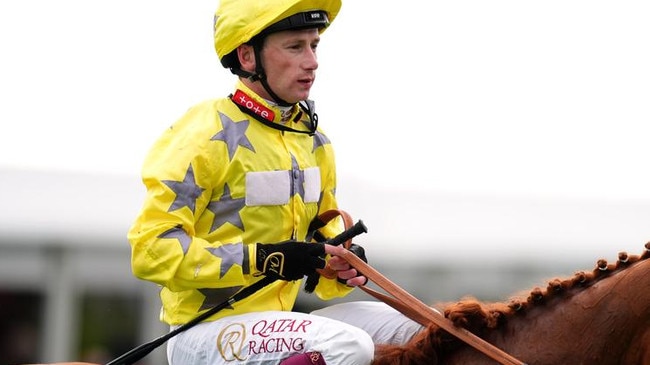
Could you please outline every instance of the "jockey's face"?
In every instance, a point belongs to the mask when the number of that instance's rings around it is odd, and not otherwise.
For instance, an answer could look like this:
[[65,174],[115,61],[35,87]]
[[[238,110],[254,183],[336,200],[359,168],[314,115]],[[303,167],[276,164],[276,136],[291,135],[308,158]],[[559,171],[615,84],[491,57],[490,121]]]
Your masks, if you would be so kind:
[[[318,66],[316,51],[320,38],[318,29],[312,29],[283,31],[270,34],[265,38],[261,53],[262,63],[267,80],[271,89],[278,97],[287,102],[292,103],[307,99],[315,79],[315,72]],[[259,82],[247,83],[254,91],[267,100],[273,100],[272,98]],[[250,62],[246,65],[242,64],[242,68],[251,71],[255,70],[255,62],[252,47],[244,45],[249,48],[247,52]]]

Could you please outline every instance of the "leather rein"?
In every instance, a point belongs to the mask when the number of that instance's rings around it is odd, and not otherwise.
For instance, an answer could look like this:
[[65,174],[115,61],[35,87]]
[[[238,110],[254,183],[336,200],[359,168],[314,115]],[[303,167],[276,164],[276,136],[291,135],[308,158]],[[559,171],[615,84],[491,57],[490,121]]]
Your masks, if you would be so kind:
[[[365,285],[358,287],[363,291],[377,299],[389,305],[411,319],[424,326],[434,323],[441,328],[501,364],[506,365],[526,365],[526,364],[477,336],[465,328],[455,326],[453,322],[394,283],[349,250],[352,239],[348,239],[343,244],[338,255],[344,259],[353,267],[367,278],[369,282],[373,282],[388,294],[385,294],[370,288]],[[318,234],[317,229],[322,227],[334,218],[341,216],[346,230],[353,226],[353,220],[347,212],[337,209],[327,211],[319,216],[311,224],[316,236]],[[336,272],[326,267],[320,271],[321,275],[330,278],[336,278]]]

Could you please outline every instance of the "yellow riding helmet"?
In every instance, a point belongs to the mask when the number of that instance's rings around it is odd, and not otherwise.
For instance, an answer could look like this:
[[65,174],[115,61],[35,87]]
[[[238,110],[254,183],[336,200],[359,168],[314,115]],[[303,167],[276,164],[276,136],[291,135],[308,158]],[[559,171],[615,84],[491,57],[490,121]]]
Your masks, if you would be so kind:
[[[338,13],[342,4],[340,0],[221,0],[220,5],[215,14],[214,21],[214,44],[218,57],[223,62],[223,58],[240,46],[273,25],[277,28],[273,31],[302,28],[317,27],[323,31],[334,19]],[[294,23],[278,27],[277,23],[296,14],[313,11],[307,15],[318,17],[319,11],[324,11],[327,17],[315,19],[316,23],[310,23],[311,19],[307,18],[299,19],[293,17]]]

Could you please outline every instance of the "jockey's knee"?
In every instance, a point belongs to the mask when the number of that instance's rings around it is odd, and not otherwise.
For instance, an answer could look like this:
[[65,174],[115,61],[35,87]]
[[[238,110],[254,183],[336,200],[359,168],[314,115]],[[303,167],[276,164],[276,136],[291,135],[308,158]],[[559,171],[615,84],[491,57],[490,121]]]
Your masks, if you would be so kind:
[[332,321],[330,324],[337,327],[336,335],[331,337],[322,343],[317,347],[323,355],[326,365],[336,365],[340,364],[351,365],[368,365],[373,361],[375,347],[372,339],[368,333],[361,329],[345,323],[336,321]]
[[354,355],[351,364],[362,364],[369,365],[372,361],[374,357],[375,347],[374,343],[370,335],[364,331],[358,328],[359,332],[355,334]]

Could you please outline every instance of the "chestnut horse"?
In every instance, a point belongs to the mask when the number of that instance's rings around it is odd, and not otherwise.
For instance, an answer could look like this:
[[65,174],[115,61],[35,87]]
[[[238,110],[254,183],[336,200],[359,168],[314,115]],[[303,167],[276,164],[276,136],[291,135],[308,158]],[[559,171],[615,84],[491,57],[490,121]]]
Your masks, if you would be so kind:
[[[474,298],[464,299],[456,303],[435,305],[456,325],[463,327],[521,361],[529,365],[589,364],[610,365],[650,365],[650,259],[650,241],[642,255],[630,255],[622,251],[615,264],[609,264],[604,260],[599,260],[592,272],[577,272],[573,278],[550,280],[545,289],[535,288],[525,296],[513,296],[508,303],[482,303]],[[412,364],[445,365],[495,365],[495,361],[432,324],[414,336],[411,341],[402,346],[381,345],[377,347],[376,356],[373,365],[408,365]]]

